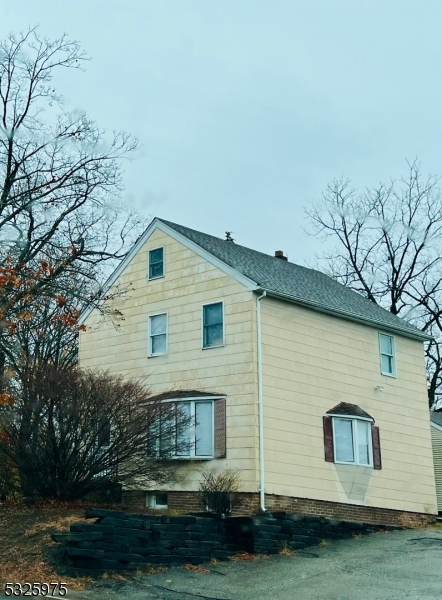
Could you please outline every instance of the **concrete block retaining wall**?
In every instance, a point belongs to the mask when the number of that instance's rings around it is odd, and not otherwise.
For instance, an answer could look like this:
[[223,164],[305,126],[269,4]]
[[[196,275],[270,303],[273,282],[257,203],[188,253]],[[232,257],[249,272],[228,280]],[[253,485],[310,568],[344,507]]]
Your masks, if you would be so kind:
[[[284,512],[267,513],[251,517],[229,517],[225,519],[190,515],[182,516],[162,516],[126,513],[121,511],[90,508],[86,510],[86,518],[96,518],[95,523],[78,523],[71,525],[70,533],[52,535],[53,540],[64,544],[69,562],[76,568],[100,570],[134,570],[146,564],[166,565],[187,563],[200,564],[214,558],[225,560],[239,552],[277,554],[285,544],[295,550],[318,544],[322,539],[344,539],[356,534],[365,534],[379,530],[381,526],[363,523],[347,522],[316,516],[292,514]],[[397,527],[386,525],[385,529],[394,529]]]

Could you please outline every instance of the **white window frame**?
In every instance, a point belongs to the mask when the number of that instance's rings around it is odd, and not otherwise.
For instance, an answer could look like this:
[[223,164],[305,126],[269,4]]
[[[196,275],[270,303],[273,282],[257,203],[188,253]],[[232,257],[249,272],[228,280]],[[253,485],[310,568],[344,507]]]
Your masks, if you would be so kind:
[[159,494],[166,494],[167,496],[167,492],[163,492],[159,490],[155,491],[152,491],[146,492],[146,506],[147,508],[158,509],[168,509],[168,504],[157,504],[156,499],[156,495]]
[[[369,467],[373,468],[373,455],[372,430],[373,420],[368,418],[349,416],[336,414],[336,415],[331,414],[329,415],[332,419],[333,440],[334,463],[358,466]],[[352,430],[353,452],[355,460],[352,462],[337,460],[336,455],[335,419],[348,420],[352,421]],[[361,463],[359,459],[358,434],[357,425],[358,420],[370,424],[368,437],[369,451],[369,464]]]
[[[215,401],[224,397],[215,398],[211,397],[198,397],[200,398],[173,399],[162,401],[168,403],[173,402],[178,404],[190,404],[190,418],[193,424],[189,428],[189,436],[191,440],[190,445],[190,452],[186,455],[179,455],[175,454],[172,458],[176,460],[210,460],[214,459],[215,447],[215,424],[214,420],[215,416]],[[195,405],[198,403],[206,403],[211,401],[212,415],[212,455],[195,455],[196,439],[195,407]]]
[[[201,346],[202,350],[208,350],[214,348],[219,348],[225,346],[225,311],[224,300],[213,300],[215,301],[206,302],[201,305]],[[223,332],[223,336],[222,343],[215,346],[204,346],[204,307],[216,304],[219,304],[220,302],[222,306]]]
[[[168,354],[168,311],[160,311],[162,312],[155,313],[148,315],[148,358],[159,356],[164,356]],[[157,353],[152,353],[152,337],[156,337],[151,335],[151,319],[156,316],[160,316],[165,314],[166,318],[166,347],[165,352]]]
[[[381,370],[381,374],[388,377],[396,378],[396,358],[395,343],[395,339],[393,335],[383,332],[379,332],[378,336],[379,344],[380,364]],[[392,355],[388,355],[382,352],[381,345],[381,336],[389,337],[392,341]],[[382,365],[382,356],[383,354],[387,356],[391,356],[393,365],[393,372],[391,373],[384,371]]]
[[[165,277],[165,249],[164,245],[159,247],[153,248],[148,250],[148,268],[147,272],[148,278],[149,281],[156,280]],[[163,251],[163,271],[162,275],[157,276],[153,277],[150,277],[150,258],[151,252],[153,252],[160,249],[164,250]]]

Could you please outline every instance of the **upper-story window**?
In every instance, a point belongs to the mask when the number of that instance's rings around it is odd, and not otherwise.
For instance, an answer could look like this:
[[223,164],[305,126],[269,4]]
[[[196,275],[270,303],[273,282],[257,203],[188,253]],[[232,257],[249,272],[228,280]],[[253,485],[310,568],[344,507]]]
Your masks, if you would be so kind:
[[163,314],[151,315],[149,318],[149,341],[148,356],[155,356],[162,355],[167,353],[167,313],[161,313]]
[[164,276],[164,248],[160,247],[149,251],[149,280],[159,278]]
[[203,348],[219,347],[224,345],[224,317],[223,302],[217,302],[215,303],[203,305],[202,309],[203,329],[202,333],[203,337]]
[[394,339],[392,336],[380,333],[379,336],[380,349],[381,367],[381,374],[395,377],[396,373],[395,356]]

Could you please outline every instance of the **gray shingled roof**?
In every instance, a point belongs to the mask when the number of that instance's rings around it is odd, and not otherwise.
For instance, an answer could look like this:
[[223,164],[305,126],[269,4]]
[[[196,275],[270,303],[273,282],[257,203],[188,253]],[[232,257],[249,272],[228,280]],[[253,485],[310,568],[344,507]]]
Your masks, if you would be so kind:
[[423,340],[431,339],[419,329],[322,273],[251,249],[162,219],[158,219],[208,252],[249,279],[256,283],[258,287],[271,295],[283,298],[308,306],[322,312],[330,313],[348,319],[375,325],[388,331],[400,333],[405,336]]
[[374,421],[373,417],[366,412],[357,405],[348,403],[342,402],[327,412],[326,414],[337,415],[352,416],[365,418],[370,419]]
[[442,427],[442,412],[440,412],[430,411],[430,418],[431,422],[432,422],[441,427]]

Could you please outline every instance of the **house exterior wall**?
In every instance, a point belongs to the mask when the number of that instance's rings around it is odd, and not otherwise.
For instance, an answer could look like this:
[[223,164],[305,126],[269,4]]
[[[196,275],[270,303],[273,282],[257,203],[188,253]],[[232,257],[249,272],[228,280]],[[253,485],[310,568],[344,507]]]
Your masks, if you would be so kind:
[[[197,466],[205,467],[209,461],[211,469],[237,468],[241,476],[242,489],[246,492],[257,492],[257,374],[255,313],[256,306],[253,296],[244,286],[157,228],[145,244],[134,257],[115,284],[129,285],[133,287],[126,300],[117,304],[125,319],[118,332],[110,322],[102,322],[96,310],[84,321],[88,331],[80,333],[79,365],[89,368],[100,368],[131,377],[146,377],[153,394],[171,390],[199,390],[226,395],[227,443],[227,458],[195,463],[183,462],[183,472]],[[225,347],[202,350],[202,303],[224,301],[225,335]],[[148,358],[148,315],[168,312],[168,355]],[[148,250],[164,246],[165,277],[148,281]],[[193,470],[182,485],[177,485],[172,489],[196,489],[198,473]]]
[[[381,376],[378,334],[376,329],[323,314],[275,299],[266,298],[262,301],[263,370],[266,494],[312,499],[423,513],[436,513],[436,499],[427,397],[422,343],[395,335],[397,378]],[[341,402],[356,404],[370,414],[380,428],[382,470],[350,465],[340,465],[324,461],[323,415]],[[383,391],[375,391],[377,385],[383,386]]]
[[435,478],[437,499],[437,505],[438,511],[442,511],[442,431],[434,426],[431,426],[431,433],[433,454]]
[[[311,511],[324,510],[323,506],[349,505],[432,514],[437,511],[422,343],[395,335],[397,378],[381,376],[378,330],[267,297],[261,300],[262,328],[266,496],[276,507],[294,499],[303,506],[303,498],[316,502]],[[154,394],[171,390],[199,390],[225,395],[227,399],[227,458],[212,461],[182,462],[188,477],[181,483],[167,487],[167,492],[179,494],[195,491],[199,477],[196,467],[208,466],[218,472],[226,468],[238,468],[241,479],[241,492],[255,495],[259,489],[259,466],[256,305],[256,297],[243,285],[158,228],[133,258],[116,283],[133,287],[126,299],[117,303],[125,318],[118,330],[94,311],[86,320],[87,331],[81,333],[79,359],[82,367],[98,368],[133,377],[145,377]],[[325,462],[322,416],[341,401],[356,404],[372,415],[380,429],[383,469],[379,470]],[[201,305],[220,300],[224,302],[225,326],[225,347],[202,350]],[[148,316],[162,312],[168,313],[168,355],[148,358]],[[148,281],[148,251],[163,246],[165,257],[165,277]],[[377,385],[383,385],[384,391],[374,391]]]

